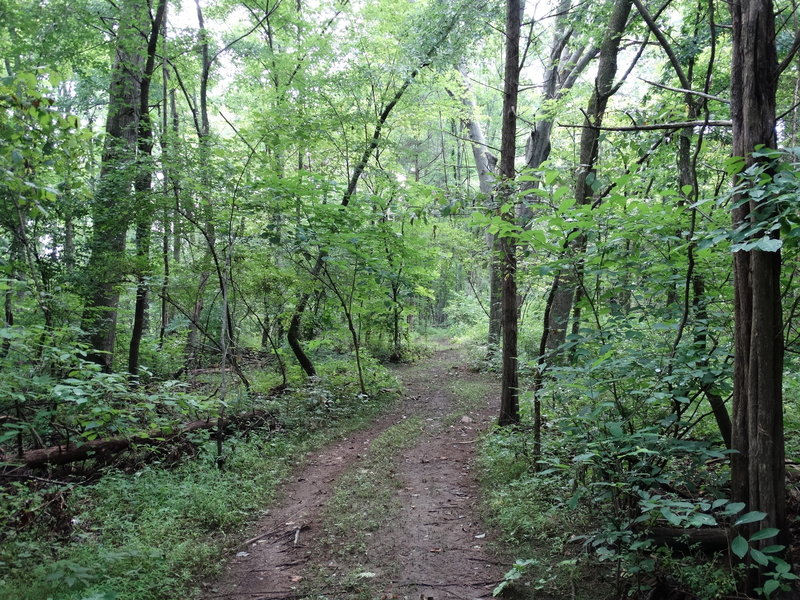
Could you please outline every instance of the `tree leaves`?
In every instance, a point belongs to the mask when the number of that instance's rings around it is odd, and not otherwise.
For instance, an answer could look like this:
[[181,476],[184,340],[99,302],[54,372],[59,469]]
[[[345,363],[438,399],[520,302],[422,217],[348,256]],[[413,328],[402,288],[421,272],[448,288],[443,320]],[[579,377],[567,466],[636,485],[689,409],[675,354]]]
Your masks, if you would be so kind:
[[746,539],[740,535],[732,540],[731,547],[731,551],[742,560],[749,550],[749,545]]
[[766,518],[767,514],[763,512],[757,511],[751,511],[743,515],[734,522],[734,528],[742,525],[760,521]]

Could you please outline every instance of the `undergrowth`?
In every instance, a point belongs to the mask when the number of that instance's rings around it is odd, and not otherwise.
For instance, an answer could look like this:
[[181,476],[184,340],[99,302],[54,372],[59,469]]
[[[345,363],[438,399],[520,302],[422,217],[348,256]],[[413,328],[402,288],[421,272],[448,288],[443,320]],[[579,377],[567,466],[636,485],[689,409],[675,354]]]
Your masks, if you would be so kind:
[[224,469],[219,469],[215,442],[207,432],[196,438],[196,456],[170,469],[156,463],[143,464],[127,473],[110,467],[96,483],[84,486],[51,484],[25,490],[8,487],[0,494],[0,514],[17,516],[3,524],[0,551],[0,600],[170,600],[196,597],[198,582],[219,572],[225,557],[241,540],[246,529],[272,497],[289,472],[307,452],[364,424],[395,396],[397,385],[384,369],[372,369],[370,383],[373,393],[365,398],[352,384],[352,368],[342,363],[324,365],[325,378],[310,382],[273,399],[262,400],[261,408],[274,412],[278,425],[227,439],[224,444]]
[[[534,467],[532,433],[527,427],[498,429],[485,437],[480,448],[480,469],[487,518],[502,530],[504,538],[519,559],[497,591],[515,598],[572,598],[588,600],[664,597],[675,592],[700,600],[722,599],[736,593],[737,564],[731,565],[724,557],[703,555],[697,547],[682,543],[674,549],[655,544],[649,527],[679,527],[689,532],[704,526],[726,525],[736,519],[745,522],[762,518],[758,513],[742,513],[744,506],[719,497],[705,466],[723,455],[717,449],[703,443],[665,438],[647,430],[627,432],[615,422],[604,422],[603,414],[592,414],[583,419],[577,417],[554,422],[547,434],[537,472]],[[673,464],[670,472],[679,474],[668,479],[664,465]]]
[[496,429],[483,438],[478,450],[479,475],[483,492],[484,517],[501,531],[503,539],[513,556],[522,557],[509,572],[509,585],[504,586],[503,595],[514,598],[573,598],[587,600],[599,600],[605,597],[602,585],[581,595],[578,585],[581,581],[597,579],[579,559],[580,546],[575,536],[589,526],[589,516],[584,510],[568,508],[560,499],[571,496],[571,482],[560,474],[539,475],[533,472],[529,435],[508,429]]

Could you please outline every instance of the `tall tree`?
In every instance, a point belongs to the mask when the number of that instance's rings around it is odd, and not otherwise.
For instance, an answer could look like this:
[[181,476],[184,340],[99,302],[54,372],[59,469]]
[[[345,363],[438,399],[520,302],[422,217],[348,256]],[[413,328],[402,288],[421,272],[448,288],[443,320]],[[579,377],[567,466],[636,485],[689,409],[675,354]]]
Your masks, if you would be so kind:
[[[494,186],[496,179],[494,172],[497,164],[497,159],[490,151],[478,115],[477,105],[466,70],[460,67],[464,89],[461,95],[461,101],[464,106],[466,113],[462,121],[467,130],[472,149],[472,153],[479,182],[479,189],[487,205],[491,205]],[[501,266],[496,248],[496,235],[486,232],[486,243],[490,254],[489,263],[489,306],[488,315],[489,321],[487,341],[489,356],[493,356],[499,345],[502,326],[502,287]]]
[[152,19],[148,38],[146,59],[140,85],[140,116],[138,129],[137,150],[138,169],[134,183],[135,192],[137,196],[136,234],[137,284],[133,326],[129,345],[128,372],[135,376],[139,370],[139,353],[145,326],[148,301],[148,274],[150,270],[150,250],[151,230],[154,216],[152,202],[150,196],[152,183],[153,167],[150,160],[153,146],[153,130],[149,107],[150,87],[155,67],[156,50],[166,12],[167,0],[159,0],[155,14]]
[[[579,163],[575,186],[575,196],[577,204],[585,206],[591,204],[594,193],[601,135],[601,129],[610,98],[618,91],[625,79],[615,83],[618,65],[618,57],[623,33],[626,27],[632,6],[632,0],[615,0],[600,48],[594,87],[585,112],[585,125],[582,131],[579,147]],[[580,325],[581,298],[583,293],[583,276],[582,257],[588,240],[583,232],[573,244],[579,254],[574,281],[574,292],[568,295],[574,305],[572,332],[577,335]],[[550,318],[565,319],[551,314]],[[565,303],[568,310],[570,304]]]
[[126,237],[134,205],[133,186],[136,170],[135,165],[141,113],[141,85],[145,64],[147,38],[141,34],[149,29],[147,4],[142,0],[124,0],[120,5],[120,17],[110,86],[105,138],[100,175],[92,205],[92,220],[91,255],[87,266],[85,292],[86,301],[83,319],[83,329],[88,333],[92,350],[88,357],[107,371],[112,370],[120,286],[127,270],[125,253]]
[[502,120],[501,155],[499,166],[500,181],[498,193],[501,206],[501,217],[509,227],[507,231],[499,233],[502,264],[502,374],[501,401],[499,425],[509,425],[520,422],[517,343],[518,314],[516,241],[511,230],[516,219],[513,184],[515,177],[517,102],[519,89],[519,53],[522,8],[520,0],[507,0],[505,65],[504,74],[504,96]]
[[[734,255],[735,347],[733,405],[732,495],[735,500],[745,502],[749,511],[762,511],[767,515],[763,521],[744,526],[745,534],[771,526],[780,530],[779,539],[783,544],[789,540],[786,528],[784,442],[782,394],[783,359],[783,335],[780,280],[781,255],[779,250],[738,250]],[[752,155],[761,146],[776,147],[776,96],[778,65],[775,41],[775,16],[771,0],[734,0],[731,5],[733,32],[733,50],[731,66],[731,107],[734,155],[743,157],[747,166],[763,160]],[[748,194],[746,188],[734,198],[733,229],[750,226],[771,217],[770,198],[762,194]],[[747,589],[752,592],[763,580],[763,569],[751,569]],[[777,239],[778,232],[771,232],[770,239]],[[759,544],[773,543],[766,539]]]
[[[551,150],[551,137],[556,114],[555,104],[568,93],[598,51],[597,46],[590,46],[584,41],[576,38],[576,32],[570,22],[570,12],[573,8],[571,0],[562,0],[558,4],[549,56],[546,61],[541,101],[542,109],[531,132],[526,145],[526,169],[534,171],[540,168],[549,157]],[[555,273],[546,303],[548,308],[540,342],[544,349],[540,354],[541,362],[545,360],[544,351],[553,357],[564,342],[575,287],[568,282],[569,274],[564,268]],[[521,205],[519,213],[520,222],[525,226],[532,225],[533,211],[529,205]],[[536,182],[526,182],[521,188],[530,189]]]
[[211,263],[216,251],[216,232],[213,206],[208,193],[210,184],[207,166],[210,158],[210,125],[208,111],[208,89],[212,65],[219,53],[212,57],[209,45],[209,34],[206,28],[204,15],[200,0],[195,0],[198,29],[198,36],[200,55],[199,101],[193,105],[185,89],[184,94],[191,110],[199,147],[200,163],[203,167],[201,171],[200,180],[203,196],[200,202],[200,216],[195,215],[193,210],[188,210],[184,214],[202,233],[205,243],[205,250],[199,275],[194,305],[190,316],[187,336],[185,368],[196,366],[199,344],[199,324],[205,301],[205,291],[211,276]]

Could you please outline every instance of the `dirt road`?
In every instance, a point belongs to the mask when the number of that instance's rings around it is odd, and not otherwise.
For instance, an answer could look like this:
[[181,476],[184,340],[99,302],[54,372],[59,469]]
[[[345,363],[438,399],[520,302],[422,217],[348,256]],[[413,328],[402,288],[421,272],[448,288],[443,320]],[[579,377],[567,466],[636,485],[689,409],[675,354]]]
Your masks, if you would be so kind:
[[415,365],[397,367],[395,373],[405,385],[405,398],[369,428],[314,453],[286,485],[282,498],[259,524],[255,535],[238,549],[221,580],[208,585],[204,600],[269,600],[309,598],[409,599],[414,600],[476,599],[488,597],[506,569],[496,555],[493,532],[481,523],[478,513],[478,489],[473,462],[477,435],[495,420],[499,385],[490,377],[468,372],[458,351],[443,350]]

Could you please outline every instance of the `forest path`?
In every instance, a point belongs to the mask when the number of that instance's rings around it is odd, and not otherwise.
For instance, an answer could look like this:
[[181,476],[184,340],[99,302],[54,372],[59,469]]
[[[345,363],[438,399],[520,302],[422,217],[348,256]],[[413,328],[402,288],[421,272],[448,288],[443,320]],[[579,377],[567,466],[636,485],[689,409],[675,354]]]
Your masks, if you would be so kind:
[[476,437],[497,417],[498,383],[492,377],[467,371],[458,349],[443,349],[416,364],[393,368],[405,389],[405,397],[369,427],[314,453],[286,485],[281,499],[258,524],[257,534],[240,548],[220,580],[206,588],[205,600],[282,600],[306,598],[347,599],[471,600],[488,597],[506,570],[495,555],[492,532],[481,523],[478,514],[478,486],[473,467]]

